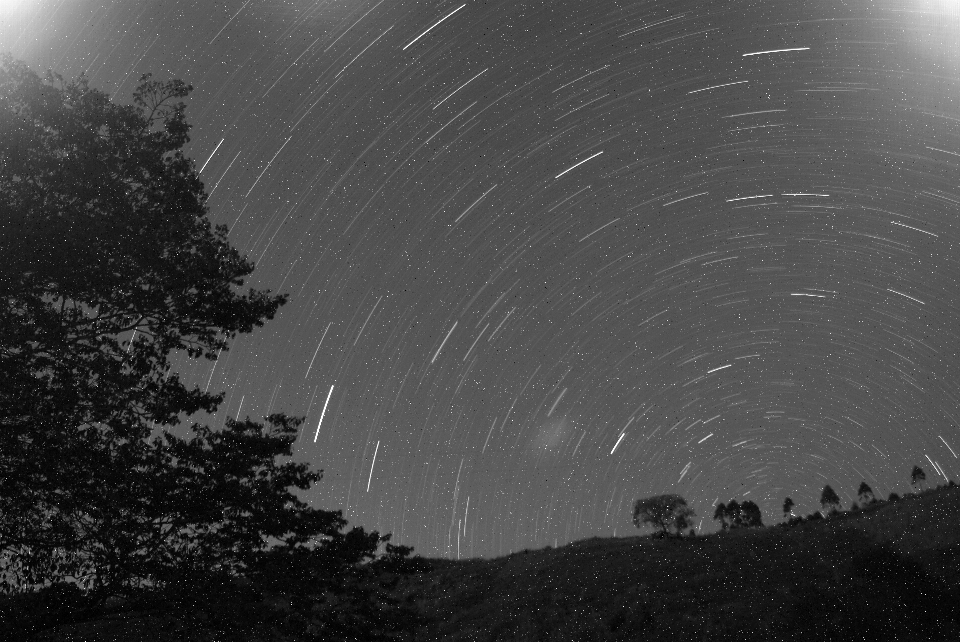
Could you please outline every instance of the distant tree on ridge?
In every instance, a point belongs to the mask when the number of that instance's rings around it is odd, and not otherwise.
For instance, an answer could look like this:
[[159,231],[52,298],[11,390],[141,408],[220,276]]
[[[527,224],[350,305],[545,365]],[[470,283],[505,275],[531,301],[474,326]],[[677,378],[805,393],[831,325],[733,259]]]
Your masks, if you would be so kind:
[[785,520],[789,514],[791,514],[793,506],[795,505],[793,500],[789,496],[784,500],[783,507],[783,511]]
[[653,525],[660,530],[661,534],[667,534],[670,529],[675,530],[678,535],[684,530],[691,526],[691,520],[695,515],[693,510],[687,506],[685,499],[678,495],[668,494],[635,500],[633,514],[633,522],[639,529],[645,524]]
[[926,478],[925,471],[916,464],[911,471],[911,481],[912,485],[916,486],[919,480],[921,491],[923,488],[923,483]]
[[832,488],[828,485],[826,485],[823,490],[821,495],[820,502],[825,512],[836,512],[839,510],[840,502],[840,498]]

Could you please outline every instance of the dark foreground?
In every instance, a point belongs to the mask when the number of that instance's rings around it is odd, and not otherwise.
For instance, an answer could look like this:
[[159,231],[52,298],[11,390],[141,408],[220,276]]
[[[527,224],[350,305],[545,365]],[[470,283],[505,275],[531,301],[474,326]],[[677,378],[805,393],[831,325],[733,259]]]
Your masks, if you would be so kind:
[[[410,616],[408,630],[395,639],[408,640],[764,640],[960,640],[960,488],[945,488],[790,528],[744,529],[695,538],[661,539],[646,537],[586,540],[555,549],[528,551],[490,560],[425,560],[428,572],[398,578],[394,594],[402,605],[418,608],[422,622]],[[35,595],[8,601],[0,616],[0,638],[14,640],[138,641],[291,640],[311,639],[283,633],[292,595],[262,595],[255,610],[242,594],[232,597],[228,586],[187,599],[163,600],[158,594],[85,612],[78,620],[77,596]],[[254,625],[249,620],[253,612],[270,612],[266,623]]]

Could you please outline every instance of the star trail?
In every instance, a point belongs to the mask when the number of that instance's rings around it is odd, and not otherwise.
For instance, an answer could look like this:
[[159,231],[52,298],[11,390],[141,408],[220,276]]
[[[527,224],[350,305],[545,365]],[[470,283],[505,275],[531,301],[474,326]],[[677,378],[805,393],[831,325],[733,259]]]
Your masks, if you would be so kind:
[[281,411],[306,418],[293,457],[324,470],[324,479],[300,497],[429,556],[486,557],[592,537],[637,535],[629,514],[634,499],[660,493],[681,493],[710,531],[715,501],[755,500],[768,524],[779,520],[784,496],[796,500],[798,514],[819,509],[820,490],[829,483],[848,507],[862,479],[881,495],[908,490],[911,466],[921,464],[934,484],[958,475],[960,395],[960,11],[937,0],[814,2],[331,0],[23,0],[0,4],[0,47],[42,74],[49,67],[71,80],[82,73],[117,102],[128,103],[141,73],[194,85],[186,104],[192,139],[187,148],[207,188],[212,222],[229,226],[231,243],[258,265],[247,285],[290,293],[291,300],[267,326],[237,339],[215,362],[179,357],[175,366],[188,382],[227,394],[211,425]]

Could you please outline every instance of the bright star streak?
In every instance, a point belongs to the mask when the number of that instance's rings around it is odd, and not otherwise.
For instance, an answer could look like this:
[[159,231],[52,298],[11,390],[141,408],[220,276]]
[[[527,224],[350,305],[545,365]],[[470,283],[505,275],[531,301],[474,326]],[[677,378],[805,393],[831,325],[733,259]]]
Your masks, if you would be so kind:
[[379,446],[379,439],[376,446],[374,455],[370,471],[368,478],[368,483],[367,487],[366,492],[369,493],[372,476],[376,460],[378,450]]
[[809,47],[802,47],[800,48],[789,48],[785,49],[771,50],[755,52],[747,53],[743,54],[743,57],[750,56],[767,54],[784,52],[809,50]]
[[314,442],[316,443],[319,432],[320,427],[324,418],[328,403],[334,387],[332,384],[324,405],[315,435]]
[[439,20],[409,43],[401,49],[405,50],[412,45],[418,40],[428,33],[434,28],[454,14],[466,6],[465,4],[459,7]]
[[559,178],[570,171],[597,156],[603,153],[603,150],[583,160],[557,175],[555,179]]

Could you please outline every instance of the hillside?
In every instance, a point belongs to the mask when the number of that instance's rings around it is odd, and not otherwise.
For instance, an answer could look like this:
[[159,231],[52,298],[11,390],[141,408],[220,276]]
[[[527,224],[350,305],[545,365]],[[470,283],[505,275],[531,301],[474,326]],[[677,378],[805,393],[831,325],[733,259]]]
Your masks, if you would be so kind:
[[[405,640],[652,640],[656,639],[737,640],[960,640],[960,487],[942,487],[917,496],[787,528],[742,529],[693,538],[663,539],[646,536],[583,540],[555,549],[530,550],[491,560],[426,560],[429,572],[402,578],[396,595],[419,606],[430,621]],[[32,640],[200,640],[227,639],[205,627],[206,615],[140,607],[95,620],[45,630]],[[252,633],[228,639],[249,640],[294,639]]]
[[406,595],[414,596],[435,622],[422,640],[624,640],[680,638],[685,639],[897,639],[960,640],[959,610],[960,582],[960,488],[941,488],[919,496],[789,528],[740,529],[697,538],[665,539],[642,537],[585,540],[556,549],[527,551],[487,561],[472,560],[457,562],[432,560],[435,571],[406,582]]

